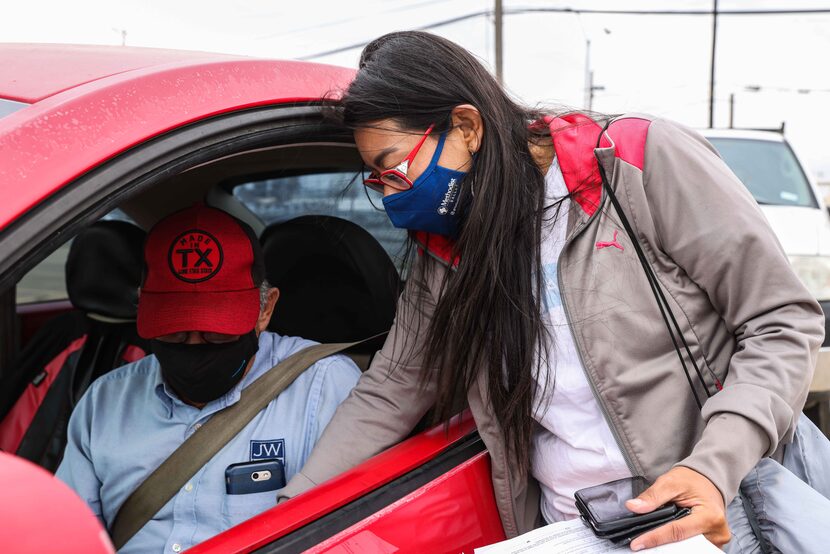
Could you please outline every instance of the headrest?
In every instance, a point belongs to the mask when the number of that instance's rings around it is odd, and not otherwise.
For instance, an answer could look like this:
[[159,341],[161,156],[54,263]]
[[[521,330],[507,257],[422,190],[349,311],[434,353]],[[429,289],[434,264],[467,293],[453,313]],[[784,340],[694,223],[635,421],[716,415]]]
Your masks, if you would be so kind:
[[99,221],[85,229],[76,236],[71,246],[66,263],[66,283],[70,301],[77,308],[85,312],[118,319],[135,319],[142,272],[142,254],[145,232],[135,225],[121,221]]
[[266,228],[261,238],[265,258],[267,279],[282,292],[268,329],[283,335],[297,336],[321,342],[342,342],[358,340],[389,330],[393,321],[400,282],[396,268],[383,248],[372,235],[356,224],[339,218],[327,216],[303,216],[298,218]]

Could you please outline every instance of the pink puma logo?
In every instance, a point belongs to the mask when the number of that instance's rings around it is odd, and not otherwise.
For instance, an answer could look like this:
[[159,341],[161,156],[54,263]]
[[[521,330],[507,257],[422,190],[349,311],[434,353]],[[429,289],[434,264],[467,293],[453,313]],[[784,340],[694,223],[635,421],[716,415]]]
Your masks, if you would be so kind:
[[618,230],[614,230],[613,240],[609,242],[605,242],[601,241],[596,243],[597,250],[609,247],[613,247],[617,248],[622,251],[624,251],[624,247],[617,241]]

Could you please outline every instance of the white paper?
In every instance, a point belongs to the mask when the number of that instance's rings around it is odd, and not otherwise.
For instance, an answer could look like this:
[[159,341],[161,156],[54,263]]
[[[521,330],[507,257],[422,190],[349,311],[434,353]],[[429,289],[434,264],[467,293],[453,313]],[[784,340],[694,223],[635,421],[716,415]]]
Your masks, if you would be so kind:
[[[616,546],[610,541],[598,538],[579,519],[575,519],[548,525],[506,541],[475,549],[475,554],[584,554],[607,553],[631,553],[630,546]],[[692,554],[721,553],[721,551],[701,535],[698,535],[686,540],[645,550],[650,554]]]

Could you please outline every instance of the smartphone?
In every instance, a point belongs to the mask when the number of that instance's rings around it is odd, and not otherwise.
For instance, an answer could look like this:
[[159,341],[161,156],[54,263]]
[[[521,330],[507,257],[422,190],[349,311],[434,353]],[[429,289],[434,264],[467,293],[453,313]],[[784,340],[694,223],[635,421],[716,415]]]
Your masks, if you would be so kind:
[[285,486],[285,475],[283,463],[278,460],[258,460],[251,462],[244,462],[229,465],[225,471],[226,490],[227,494],[247,494],[271,491],[280,489]]
[[637,514],[630,511],[625,507],[625,502],[638,496],[651,485],[642,475],[618,480],[577,491],[575,495],[576,505],[584,519],[598,536],[609,538],[614,535],[625,535],[634,530],[643,532],[684,515],[689,512],[673,504],[667,504],[645,514]]

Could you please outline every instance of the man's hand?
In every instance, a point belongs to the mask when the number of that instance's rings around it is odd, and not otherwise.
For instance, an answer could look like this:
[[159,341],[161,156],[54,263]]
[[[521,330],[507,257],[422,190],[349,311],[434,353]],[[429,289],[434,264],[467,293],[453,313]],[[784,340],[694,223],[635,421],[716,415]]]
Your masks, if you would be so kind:
[[731,536],[727,523],[723,498],[714,484],[701,474],[688,468],[678,466],[659,477],[654,484],[641,494],[638,498],[627,501],[626,507],[634,513],[648,513],[669,502],[691,509],[691,513],[687,516],[666,524],[635,539],[631,544],[631,549],[636,551],[668,543],[680,541],[701,533],[716,546],[721,547],[730,540]]

